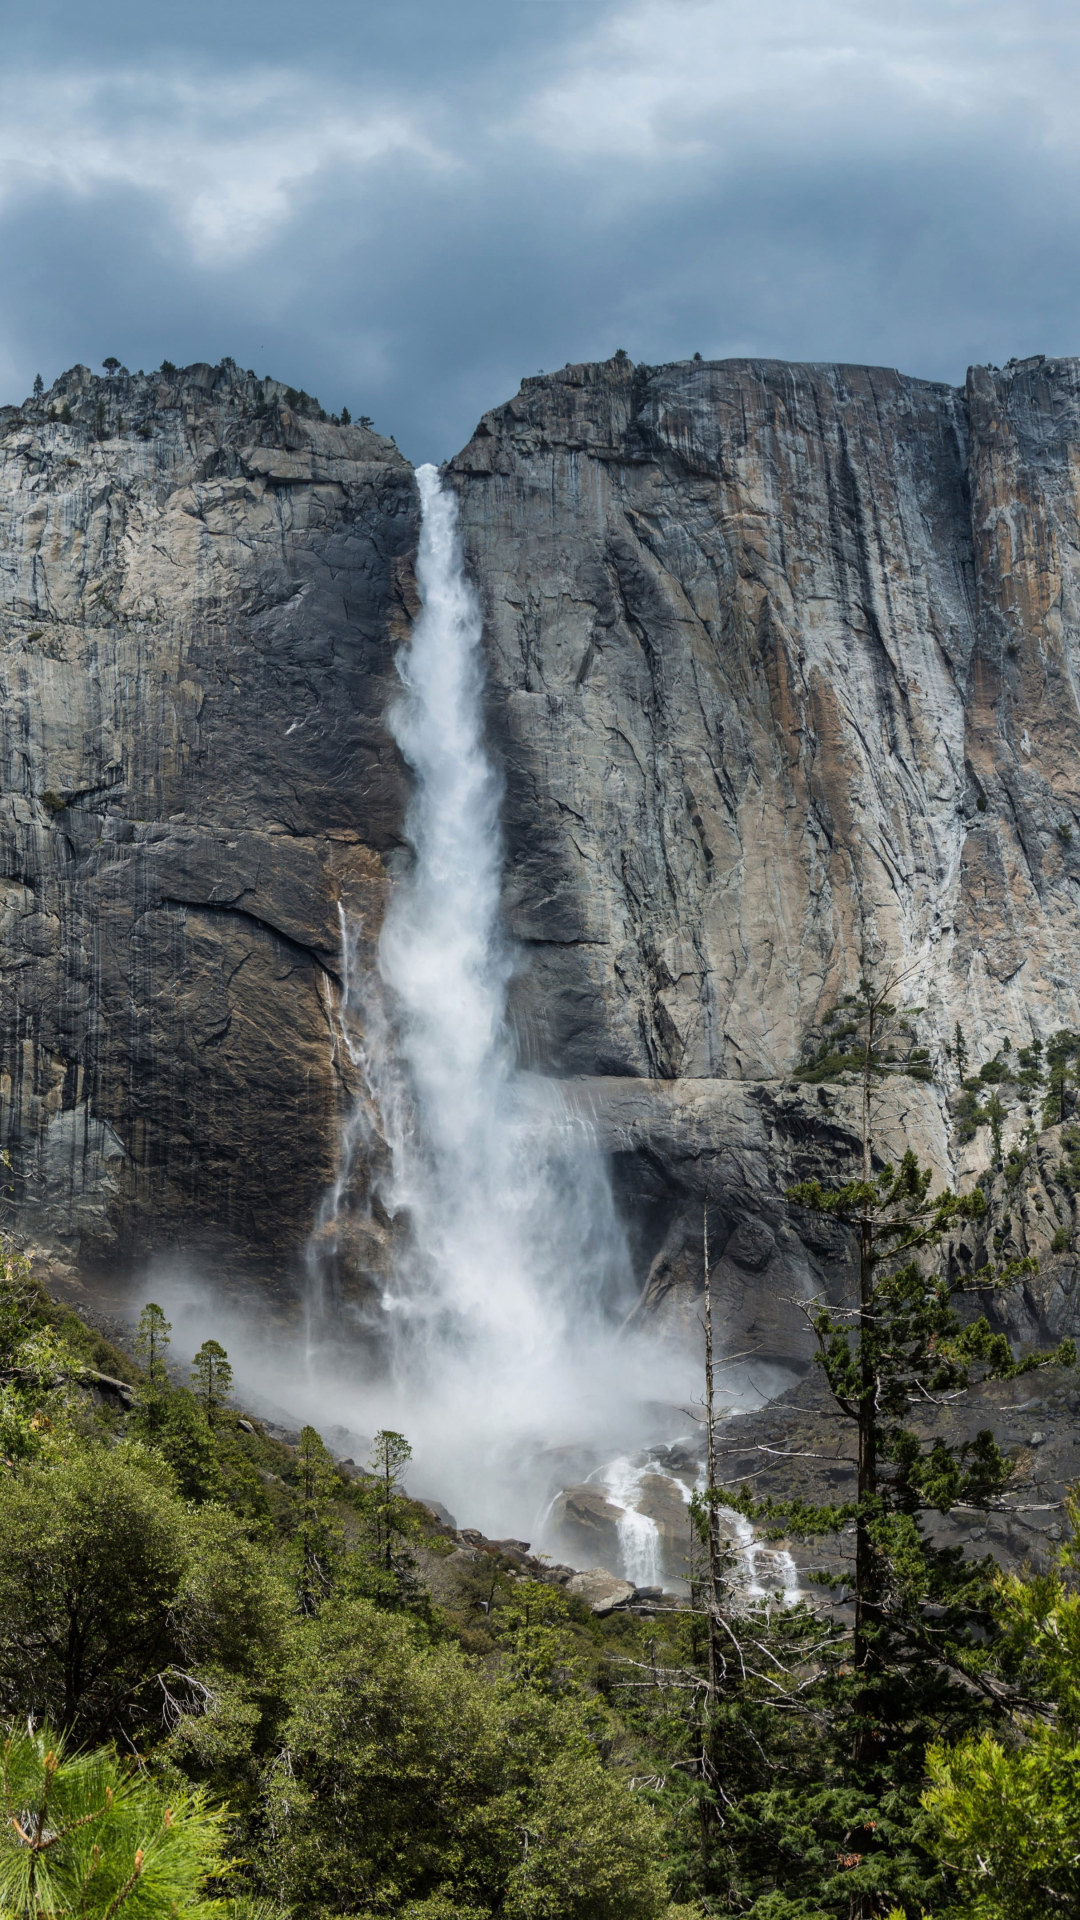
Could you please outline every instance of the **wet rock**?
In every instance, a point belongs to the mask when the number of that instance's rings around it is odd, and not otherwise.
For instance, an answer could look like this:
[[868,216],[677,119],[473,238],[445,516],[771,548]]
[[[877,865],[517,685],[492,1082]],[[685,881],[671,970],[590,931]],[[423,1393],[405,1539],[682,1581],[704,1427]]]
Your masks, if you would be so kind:
[[618,1528],[621,1510],[607,1499],[602,1489],[590,1484],[569,1487],[560,1492],[553,1503],[549,1523],[553,1539],[574,1565],[591,1564],[599,1554],[617,1561],[620,1555]]

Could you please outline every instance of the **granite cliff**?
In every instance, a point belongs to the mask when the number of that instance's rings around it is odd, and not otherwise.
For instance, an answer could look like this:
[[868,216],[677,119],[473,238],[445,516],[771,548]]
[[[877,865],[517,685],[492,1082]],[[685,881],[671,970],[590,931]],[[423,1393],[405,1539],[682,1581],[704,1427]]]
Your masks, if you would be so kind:
[[[485,599],[491,668],[491,727],[507,776],[508,918],[525,952],[518,1021],[536,1060],[585,1077],[589,1102],[614,1149],[627,1157],[625,1189],[638,1203],[654,1301],[691,1276],[701,1192],[716,1194],[733,1235],[724,1273],[739,1332],[765,1353],[789,1340],[772,1303],[807,1283],[784,1211],[761,1201],[771,1182],[844,1145],[845,1097],[790,1086],[807,1037],[867,957],[887,954],[906,968],[939,1082],[881,1115],[886,1141],[906,1131],[949,1177],[986,1165],[986,1133],[963,1153],[949,1121],[957,1077],[944,1047],[961,1021],[975,1064],[1078,1021],[1079,787],[1080,362],[1036,359],[1005,369],[974,369],[960,390],[877,369],[737,361],[636,368],[625,358],[526,381],[452,463],[471,568]],[[1048,1244],[1054,1220],[1031,1180],[1013,1208],[1012,1241]],[[1061,1320],[1072,1281],[1050,1263],[1030,1313]]]
[[402,806],[400,769],[382,731],[399,605],[396,570],[415,548],[417,513],[412,471],[394,445],[364,427],[330,423],[315,402],[225,364],[99,379],[78,367],[25,407],[0,411],[0,965],[0,1106],[18,1228],[56,1259],[95,1269],[155,1247],[196,1246],[279,1275],[294,1261],[333,1163],[341,1098],[332,1039],[332,1004],[341,943],[335,901],[344,895],[378,925],[385,851],[395,843]]
[[[963,1145],[951,1120],[957,1073],[944,1048],[960,1020],[975,1062],[1079,1022],[1080,361],[973,370],[962,390],[873,369],[736,361],[641,368],[619,358],[534,379],[487,417],[448,471],[486,620],[490,737],[506,777],[506,916],[521,950],[514,1014],[526,1058],[567,1078],[616,1156],[620,1191],[634,1224],[645,1305],[678,1307],[693,1287],[701,1194],[715,1198],[729,1331],[778,1361],[798,1345],[797,1314],[783,1300],[844,1267],[840,1248],[798,1233],[779,1196],[786,1179],[852,1151],[852,1116],[845,1092],[792,1081],[825,1009],[856,978],[860,954],[890,953],[909,966],[937,1082],[906,1087],[881,1116],[885,1144],[911,1134],[947,1175],[970,1177],[986,1163],[985,1132]],[[404,780],[381,721],[409,608],[418,510],[412,473],[392,443],[230,363],[147,376],[70,374],[25,407],[0,411],[0,598],[3,1116],[19,1230],[89,1273],[154,1247],[193,1243],[273,1277],[294,1268],[332,1164],[349,1074],[333,1039],[340,898],[374,931],[401,830]],[[1010,1208],[1016,1244],[1048,1243],[1047,1192],[1034,1177]],[[1069,1254],[1047,1262],[1031,1326],[1070,1318]]]

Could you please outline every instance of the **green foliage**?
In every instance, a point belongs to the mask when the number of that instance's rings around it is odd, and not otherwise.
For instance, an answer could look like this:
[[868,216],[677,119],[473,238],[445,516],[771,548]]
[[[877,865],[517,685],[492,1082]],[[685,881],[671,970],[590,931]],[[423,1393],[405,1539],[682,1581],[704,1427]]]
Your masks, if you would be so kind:
[[141,1389],[136,1403],[134,1424],[135,1432],[153,1445],[172,1471],[178,1489],[185,1498],[195,1502],[224,1501],[228,1494],[214,1434],[203,1408],[191,1393],[185,1390],[173,1390],[167,1387],[163,1389]]
[[191,1376],[192,1388],[200,1400],[208,1422],[213,1423],[232,1386],[232,1369],[225,1350],[214,1338],[203,1342],[194,1357]]
[[175,1493],[165,1461],[137,1441],[77,1449],[53,1463],[31,1462],[16,1479],[0,1479],[0,1704],[7,1714],[32,1711],[83,1737],[102,1738],[161,1718],[164,1678],[207,1663],[243,1672],[273,1637],[273,1604],[258,1555],[246,1546],[238,1519],[218,1509],[194,1512]]
[[341,424],[346,425],[351,424],[351,416],[348,408],[343,406],[340,417]]
[[48,1727],[10,1730],[0,1751],[0,1908],[14,1920],[44,1920],[77,1914],[84,1920],[181,1920],[210,1911],[202,1897],[207,1881],[222,1869],[223,1814],[210,1809],[198,1792],[166,1796],[150,1781],[109,1749],[72,1754]]
[[1044,1125],[1063,1124],[1075,1105],[1078,1062],[1080,1055],[1080,1035],[1068,1030],[1060,1030],[1051,1039],[1046,1048],[1047,1076],[1047,1090],[1043,1106]]
[[917,1041],[916,1021],[920,1008],[900,1009],[885,999],[876,1007],[874,1033],[870,1034],[865,981],[857,993],[845,995],[822,1019],[822,1036],[803,1065],[796,1070],[795,1079],[811,1084],[868,1073],[876,1081],[899,1074],[924,1082],[934,1080],[929,1051]]
[[376,1556],[388,1576],[394,1572],[396,1561],[412,1530],[411,1510],[402,1495],[402,1481],[412,1450],[403,1436],[392,1430],[380,1430],[375,1437],[368,1465],[369,1483],[359,1491],[359,1503],[373,1535]]
[[141,1311],[134,1338],[134,1350],[152,1388],[162,1388],[167,1382],[166,1357],[170,1340],[171,1326],[160,1306],[150,1301]]
[[961,1026],[958,1021],[955,1026],[954,1041],[954,1050],[959,1078],[962,1082],[966,1077],[969,1053],[965,1036]]
[[1003,1637],[1000,1659],[1003,1680],[1014,1688],[1014,1719],[1005,1733],[985,1731],[956,1744],[934,1743],[926,1757],[930,1784],[925,1800],[929,1833],[957,1880],[963,1914],[986,1920],[1043,1920],[1044,1914],[1080,1910],[1080,1597],[1076,1577],[1080,1555],[1076,1533],[1078,1506],[1075,1495],[1068,1506],[1073,1529],[1053,1572],[1025,1579],[1013,1576],[999,1582]]
[[[1021,1360],[959,1294],[1018,1280],[1032,1262],[947,1280],[935,1262],[940,1237],[977,1218],[982,1195],[936,1194],[912,1154],[883,1169],[868,1150],[863,1179],[806,1183],[791,1198],[851,1234],[859,1247],[859,1300],[849,1310],[808,1303],[822,1370],[860,1457],[854,1497],[820,1505],[710,1489],[694,1503],[700,1528],[721,1500],[788,1534],[838,1530],[840,1555],[855,1546],[854,1625],[849,1594],[829,1603],[784,1608],[743,1602],[720,1574],[719,1653],[712,1647],[697,1573],[687,1608],[601,1620],[546,1582],[522,1578],[495,1554],[467,1555],[428,1520],[404,1490],[410,1450],[402,1434],[383,1431],[364,1472],[346,1479],[309,1426],[293,1449],[272,1440],[227,1405],[227,1357],[215,1341],[201,1348],[195,1392],[173,1388],[165,1365],[169,1328],[159,1308],[144,1309],[137,1340],[142,1363],[133,1408],[100,1407],[81,1384],[96,1338],[44,1298],[26,1264],[0,1242],[0,1712],[70,1727],[72,1739],[116,1738],[143,1757],[127,1774],[111,1753],[109,1781],[120,1835],[126,1794],[145,1796],[116,1846],[100,1801],[84,1803],[101,1852],[86,1900],[74,1880],[35,1913],[158,1913],[152,1869],[166,1808],[192,1820],[187,1880],[176,1853],[166,1920],[687,1920],[738,1912],[756,1920],[866,1920],[1069,1911],[1080,1901],[1080,1584],[1071,1543],[1053,1574],[1004,1582],[990,1563],[934,1547],[930,1517],[958,1503],[994,1506],[1010,1464],[987,1432],[949,1446],[935,1428],[932,1407],[985,1378],[1010,1378],[1071,1350]],[[909,1061],[866,1024],[836,1050],[861,1048],[864,1091]],[[14,1817],[31,1814],[43,1792],[51,1735],[38,1750]],[[53,1867],[69,1872],[57,1797],[42,1829]],[[1039,1072],[1039,1053],[1001,1050],[1008,1075]],[[0,1875],[13,1858],[25,1874],[27,1844],[0,1834]],[[1011,1187],[1029,1163],[1030,1140],[1010,1150],[1004,1176]],[[1066,1161],[1080,1164],[1080,1134],[1062,1136]],[[0,1907],[31,1918],[0,1881]],[[199,1791],[230,1805],[227,1827]],[[222,1867],[243,1890],[220,1899]]]
[[537,1580],[523,1579],[515,1583],[505,1603],[496,1611],[494,1625],[496,1640],[505,1651],[504,1669],[516,1685],[546,1694],[559,1695],[576,1690],[575,1670],[578,1664],[569,1635],[569,1606],[566,1596],[558,1589]]
[[0,1481],[0,1700],[8,1713],[32,1708],[62,1727],[99,1739],[121,1724],[150,1675],[169,1661],[172,1644],[170,1610],[184,1565],[183,1510],[169,1492],[165,1471],[135,1444],[107,1452],[100,1447],[77,1453],[51,1466],[33,1462],[14,1480]]
[[167,377],[174,376],[177,372],[177,367],[171,360],[165,359],[161,362],[160,372]]
[[381,1912],[499,1915],[508,1920],[650,1920],[666,1911],[662,1824],[606,1770],[572,1702],[552,1700],[532,1687],[493,1684],[453,1646],[423,1646],[405,1619],[356,1601],[328,1605],[308,1628],[293,1674],[293,1706],[266,1792],[267,1849],[261,1870],[279,1902],[301,1916]]
[[[986,1508],[1000,1495],[1013,1465],[987,1430],[956,1446],[934,1431],[924,1412],[987,1379],[1013,1378],[1049,1361],[1076,1362],[1071,1344],[1020,1360],[984,1316],[959,1312],[956,1296],[971,1289],[1007,1290],[1035,1268],[1029,1259],[957,1279],[936,1271],[935,1251],[947,1232],[984,1212],[983,1194],[932,1193],[932,1175],[908,1150],[898,1165],[873,1169],[871,1105],[876,1049],[886,1041],[893,1012],[888,995],[863,984],[863,1178],[832,1186],[807,1180],[789,1191],[789,1201],[848,1230],[858,1252],[858,1296],[850,1308],[813,1301],[806,1308],[831,1396],[855,1438],[856,1485],[852,1499],[818,1506],[798,1496],[760,1501],[747,1489],[713,1490],[707,1497],[804,1536],[851,1527],[855,1539],[851,1657],[840,1666],[826,1654],[801,1684],[794,1678],[806,1658],[775,1665],[777,1693],[817,1723],[816,1752],[776,1765],[776,1738],[761,1738],[768,1767],[745,1770],[735,1820],[725,1810],[734,1793],[720,1754],[713,1771],[725,1799],[724,1843],[734,1864],[727,1874],[727,1897],[742,1910],[769,1916],[875,1915],[899,1901],[913,1915],[930,1902],[939,1875],[918,1823],[923,1753],[931,1738],[977,1730],[990,1708],[979,1681],[993,1656],[996,1601],[992,1567],[934,1545],[924,1517],[962,1504]],[[723,1884],[714,1853],[709,1886]],[[1001,1084],[993,1067],[985,1084]],[[747,1691],[742,1674],[734,1696]]]
[[295,1576],[298,1605],[302,1614],[315,1614],[330,1592],[344,1551],[343,1527],[333,1502],[341,1490],[341,1483],[331,1458],[315,1429],[307,1424],[300,1434],[297,1464],[299,1510],[294,1538]]

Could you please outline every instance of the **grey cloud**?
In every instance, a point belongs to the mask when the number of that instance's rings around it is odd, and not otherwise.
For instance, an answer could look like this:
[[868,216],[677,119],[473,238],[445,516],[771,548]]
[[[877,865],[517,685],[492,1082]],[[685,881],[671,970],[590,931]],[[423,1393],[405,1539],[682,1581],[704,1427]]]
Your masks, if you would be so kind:
[[[516,7],[420,0],[399,9],[313,6],[310,20],[279,4],[229,6],[219,36],[202,2],[183,11],[183,45],[165,41],[156,10],[105,6],[95,35],[54,4],[18,44],[24,71],[0,99],[0,373],[21,395],[35,374],[115,351],[131,366],[231,354],[375,418],[416,459],[447,456],[523,373],[624,347],[640,360],[732,353],[886,361],[932,377],[961,379],[968,360],[1078,348],[1078,146],[1070,114],[1077,46],[1070,16],[1056,6],[861,6],[774,0],[753,12],[724,0],[644,0],[624,8],[529,0]],[[85,60],[55,64],[65,22],[85,38]]]

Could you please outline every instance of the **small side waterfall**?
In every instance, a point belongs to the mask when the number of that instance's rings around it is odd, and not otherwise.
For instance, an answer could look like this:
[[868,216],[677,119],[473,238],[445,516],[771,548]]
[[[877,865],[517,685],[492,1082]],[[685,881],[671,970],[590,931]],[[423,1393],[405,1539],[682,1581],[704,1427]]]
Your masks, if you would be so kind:
[[621,1511],[617,1526],[622,1573],[637,1587],[664,1586],[664,1574],[660,1532],[655,1520],[638,1510],[636,1503],[641,1494],[641,1481],[645,1467],[635,1465],[624,1455],[609,1463],[602,1476],[607,1499]]
[[390,1168],[378,1181],[379,1206],[398,1224],[400,1252],[378,1316],[385,1371],[364,1393],[365,1425],[393,1424],[415,1441],[418,1471],[432,1492],[489,1532],[516,1532],[559,1480],[559,1450],[640,1445],[660,1425],[657,1403],[678,1403],[693,1388],[685,1357],[618,1330],[635,1296],[629,1260],[603,1160],[586,1121],[567,1103],[558,1082],[519,1070],[507,1020],[507,998],[516,958],[502,934],[499,915],[503,860],[499,780],[484,747],[480,610],[463,568],[454,498],[428,465],[416,473],[424,512],[416,573],[423,608],[397,664],[403,688],[387,719],[415,780],[405,828],[413,863],[393,889],[379,944],[377,979],[359,977],[348,926],[341,1034],[366,1087],[343,1139],[342,1170],[313,1238],[312,1296],[317,1302],[324,1250],[338,1235],[357,1149],[377,1131],[390,1147]]

